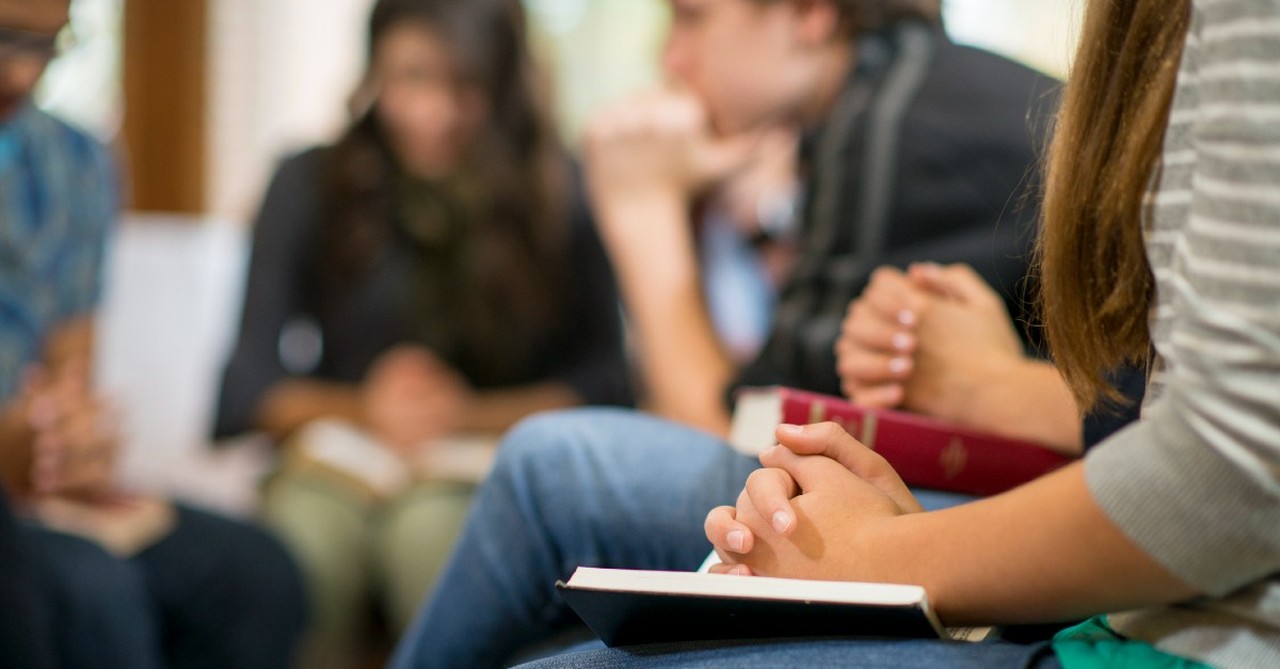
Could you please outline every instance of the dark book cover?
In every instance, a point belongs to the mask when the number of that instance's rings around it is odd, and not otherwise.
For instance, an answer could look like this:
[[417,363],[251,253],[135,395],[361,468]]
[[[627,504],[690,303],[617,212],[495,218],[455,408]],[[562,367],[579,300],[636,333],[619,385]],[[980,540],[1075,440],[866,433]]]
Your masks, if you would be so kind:
[[[625,570],[578,570],[595,572],[616,583],[576,585],[574,579],[556,584],[563,597],[588,626],[610,647],[672,642],[808,637],[914,638],[950,638],[933,615],[922,590],[914,586],[818,582],[667,572],[629,572]],[[630,574],[638,574],[640,579],[658,578],[653,582],[631,581]],[[815,598],[815,590],[825,590],[832,595]],[[712,587],[684,587],[699,582],[710,583]],[[865,598],[858,595],[859,588],[869,591]],[[892,597],[879,596],[888,591]]]

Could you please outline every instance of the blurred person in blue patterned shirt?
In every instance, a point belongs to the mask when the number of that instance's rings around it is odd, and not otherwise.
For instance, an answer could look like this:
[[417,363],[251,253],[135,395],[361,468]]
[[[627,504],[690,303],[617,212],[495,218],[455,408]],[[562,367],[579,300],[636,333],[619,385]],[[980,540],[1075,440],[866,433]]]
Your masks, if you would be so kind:
[[61,667],[287,667],[305,618],[300,576],[278,542],[257,528],[161,500],[121,492],[114,474],[120,439],[108,407],[92,389],[93,316],[101,298],[104,251],[119,210],[118,183],[111,153],[96,140],[34,107],[29,97],[66,33],[70,0],[0,0],[0,479],[24,523],[0,523],[7,554],[0,557],[0,584],[27,579],[28,603],[5,599],[0,606],[0,641],[31,635],[34,647],[51,649]]
[[[50,30],[65,23],[67,2],[22,3],[22,15],[32,17],[9,30],[8,10],[0,9],[0,80],[0,404],[5,408],[0,422],[6,482],[21,489],[32,488],[40,476],[19,476],[12,461],[27,456],[19,446],[33,440],[35,429],[20,430],[16,415],[25,407],[52,411],[51,403],[84,417],[80,422],[101,422],[102,406],[69,386],[73,374],[86,368],[92,345],[92,315],[101,294],[101,266],[107,235],[118,210],[116,181],[110,155],[98,142],[34,107],[28,96],[55,51],[59,30]],[[92,472],[74,473],[75,481],[52,481],[64,472],[50,471],[38,482],[51,490],[92,484],[105,478],[110,467],[100,465]],[[105,464],[114,450],[108,439],[82,439],[77,447]]]

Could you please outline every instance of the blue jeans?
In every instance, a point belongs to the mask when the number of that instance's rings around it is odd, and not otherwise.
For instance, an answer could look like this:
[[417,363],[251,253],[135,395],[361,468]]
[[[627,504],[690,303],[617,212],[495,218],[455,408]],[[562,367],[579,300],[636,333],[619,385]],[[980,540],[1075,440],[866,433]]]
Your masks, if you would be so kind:
[[20,526],[11,512],[3,486],[0,486],[0,604],[0,658],[4,658],[6,666],[22,667],[32,669],[51,669],[55,668],[54,642],[51,626],[43,616],[42,593],[37,584],[33,567]]
[[146,593],[145,577],[130,561],[118,559],[91,541],[34,526],[25,526],[21,534],[27,549],[39,592],[39,627],[51,640],[59,666],[74,668],[90,667],[156,669],[164,668],[157,608]]
[[60,666],[133,669],[242,667],[252,669],[282,669],[289,666],[305,621],[305,603],[300,574],[278,541],[253,526],[179,506],[175,528],[157,543],[130,559],[119,559],[87,541],[38,527],[25,527],[20,534],[38,585],[41,627],[49,630]]
[[260,527],[178,505],[178,521],[169,535],[130,560],[145,578],[147,593],[158,609],[166,666],[175,669],[214,669],[231,666],[240,669],[275,669],[290,666],[306,624],[307,602],[300,571],[281,543]]
[[999,668],[1004,669],[1060,669],[1061,665],[1047,643],[1021,645],[1005,642],[960,643],[919,640],[765,640],[759,641],[657,645],[623,649],[604,649],[570,653],[523,665],[519,669],[556,669],[572,667],[588,667],[592,669],[627,669],[633,667],[656,667],[690,669],[728,668],[741,669],[788,667],[849,667],[891,669],[914,669],[918,667],[944,667],[951,669]]
[[[712,548],[702,532],[705,515],[714,506],[733,503],[750,473],[759,466],[755,459],[738,454],[710,435],[638,413],[612,409],[586,409],[535,417],[516,427],[504,440],[493,473],[479,492],[460,539],[432,595],[402,641],[389,666],[394,669],[499,666],[517,650],[540,641],[577,620],[553,587],[557,579],[566,579],[579,566],[694,571]],[[940,493],[922,495],[922,503],[934,508],[953,504],[967,498]]]

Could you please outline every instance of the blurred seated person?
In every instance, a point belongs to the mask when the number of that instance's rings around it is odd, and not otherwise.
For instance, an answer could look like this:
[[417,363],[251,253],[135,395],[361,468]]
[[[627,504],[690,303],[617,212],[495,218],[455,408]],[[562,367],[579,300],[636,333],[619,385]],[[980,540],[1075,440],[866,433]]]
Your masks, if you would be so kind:
[[[833,349],[847,305],[861,292],[875,267],[926,260],[968,263],[997,288],[1010,312],[1021,315],[1036,205],[1017,206],[1034,187],[1036,152],[1059,83],[998,56],[952,43],[942,30],[940,4],[930,0],[847,0],[817,2],[737,0],[671,0],[674,19],[662,64],[681,91],[646,94],[600,112],[589,126],[583,150],[594,211],[618,278],[646,391],[644,406],[659,415],[721,436],[727,432],[732,389],[749,385],[785,385],[834,394],[839,392]],[[745,364],[739,364],[717,335],[701,286],[696,244],[690,223],[694,203],[747,169],[767,144],[761,136],[780,125],[802,128],[797,171],[800,178],[798,245],[793,266],[785,276],[763,348]],[[795,42],[775,45],[742,37],[760,22],[780,29],[789,20]]]
[[298,571],[278,542],[259,529],[165,501],[123,491],[115,477],[116,458],[123,445],[110,407],[92,389],[94,314],[101,296],[104,246],[118,211],[118,184],[111,156],[100,143],[35,108],[29,96],[51,58],[70,14],[68,0],[0,0],[0,411],[0,478],[25,521],[17,541],[33,574],[36,612],[29,620],[55,652],[58,666],[139,668],[228,666],[279,669],[289,665],[306,616]]
[[[518,0],[379,0],[369,21],[369,63],[355,100],[358,115],[337,143],[291,157],[278,169],[258,216],[239,340],[223,379],[217,425],[220,436],[256,430],[285,445],[284,465],[265,489],[265,514],[303,564],[317,611],[308,666],[347,666],[362,654],[373,611],[396,633],[408,623],[459,532],[475,483],[456,479],[428,463],[463,439],[478,435],[493,439],[518,420],[538,411],[588,404],[629,405],[632,395],[612,274],[580,192],[574,166],[555,135],[528,47],[524,12]],[[351,452],[356,465],[391,459],[390,479],[402,471],[407,484],[372,490],[315,463],[316,453]]]

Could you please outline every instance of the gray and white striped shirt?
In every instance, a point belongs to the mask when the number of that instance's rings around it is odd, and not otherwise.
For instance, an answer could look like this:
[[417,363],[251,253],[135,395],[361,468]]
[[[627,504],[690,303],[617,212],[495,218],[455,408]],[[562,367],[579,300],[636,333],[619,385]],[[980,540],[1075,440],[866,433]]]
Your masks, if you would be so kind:
[[1119,634],[1151,642],[1164,651],[1221,666],[1280,666],[1280,0],[1193,0],[1193,15],[1165,143],[1162,172],[1147,233],[1147,247],[1159,291],[1151,330],[1157,355],[1142,421],[1097,448],[1085,466],[1091,491],[1106,513],[1127,535],[1174,574],[1206,594],[1198,602],[1113,615],[1110,622]]

